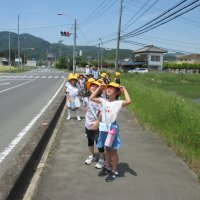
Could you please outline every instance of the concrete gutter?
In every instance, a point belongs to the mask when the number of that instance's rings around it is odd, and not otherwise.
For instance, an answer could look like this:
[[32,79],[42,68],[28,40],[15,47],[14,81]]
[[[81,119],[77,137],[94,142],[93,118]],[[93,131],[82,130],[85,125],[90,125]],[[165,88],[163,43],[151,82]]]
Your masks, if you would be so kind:
[[3,176],[0,185],[0,200],[6,199],[13,200],[23,199],[23,196],[34,174],[41,157],[44,151],[53,132],[56,125],[65,105],[65,95],[61,92],[56,98],[51,105],[40,119],[39,123],[35,124],[32,136],[30,140],[16,158],[15,162],[6,172]]

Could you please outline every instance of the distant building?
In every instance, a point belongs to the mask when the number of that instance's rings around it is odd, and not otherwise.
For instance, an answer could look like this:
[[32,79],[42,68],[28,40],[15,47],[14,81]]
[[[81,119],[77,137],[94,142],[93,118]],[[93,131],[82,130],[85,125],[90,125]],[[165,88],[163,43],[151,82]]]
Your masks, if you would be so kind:
[[8,59],[3,57],[0,57],[0,66],[7,65],[8,65]]
[[163,66],[163,54],[166,53],[167,53],[167,51],[158,47],[151,45],[149,45],[137,50],[134,52],[135,56],[135,61],[138,62],[145,62],[149,63],[147,64],[149,69],[155,70],[159,69],[162,70]]
[[190,54],[188,55],[178,56],[177,58],[177,62],[178,64],[185,63],[189,63],[193,64],[196,63],[200,63],[200,54]]
[[162,70],[163,66],[163,54],[166,53],[167,53],[167,51],[158,47],[151,45],[149,45],[135,51],[134,52],[134,58],[132,59],[130,59],[123,64],[122,65],[122,69],[124,70],[133,69],[138,67],[139,68],[145,67],[149,69],[150,70]]
[[27,60],[26,66],[31,67],[36,67],[37,66],[37,62],[32,60]]

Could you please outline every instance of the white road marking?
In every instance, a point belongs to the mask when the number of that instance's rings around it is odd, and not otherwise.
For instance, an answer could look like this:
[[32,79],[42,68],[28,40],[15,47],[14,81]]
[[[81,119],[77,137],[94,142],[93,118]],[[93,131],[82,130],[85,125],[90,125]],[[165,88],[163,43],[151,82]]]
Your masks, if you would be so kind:
[[31,80],[26,82],[15,86],[4,90],[1,90],[0,93],[2,93],[10,90],[21,86],[31,82],[34,80]]
[[7,85],[11,83],[9,83],[0,83],[0,85]]
[[48,78],[52,78],[52,76],[48,76]]
[[0,153],[0,165],[3,161],[9,154],[20,141],[28,132],[35,123],[41,116],[52,102],[55,98],[61,89],[63,88],[64,82],[63,83],[54,95],[42,109],[29,123],[23,130],[19,133],[18,134],[4,150],[4,151]]

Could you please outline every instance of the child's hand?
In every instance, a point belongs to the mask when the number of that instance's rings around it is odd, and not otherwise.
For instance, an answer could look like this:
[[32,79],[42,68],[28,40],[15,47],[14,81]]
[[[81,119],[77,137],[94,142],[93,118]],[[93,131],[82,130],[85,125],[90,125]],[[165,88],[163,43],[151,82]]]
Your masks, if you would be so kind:
[[103,89],[107,86],[105,85],[107,84],[103,83],[99,86],[101,90],[105,90]]
[[122,92],[124,92],[125,88],[124,86],[120,86],[121,93]]
[[97,130],[99,126],[99,121],[95,121],[97,122],[94,122],[92,126],[92,130]]

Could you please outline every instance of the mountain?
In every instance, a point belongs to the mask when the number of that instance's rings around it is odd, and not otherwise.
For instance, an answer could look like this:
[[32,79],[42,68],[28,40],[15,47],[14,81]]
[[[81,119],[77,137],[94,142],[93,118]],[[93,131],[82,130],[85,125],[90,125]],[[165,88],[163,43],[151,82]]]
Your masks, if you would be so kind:
[[164,54],[164,61],[176,61],[178,56],[186,55],[180,52],[175,52],[177,53],[170,53]]
[[[26,33],[19,35],[20,39],[21,55],[22,56],[25,54],[27,58],[31,59],[42,60],[46,60],[47,58],[47,53],[51,53],[55,56],[58,57],[61,55],[65,55],[68,57],[72,56],[73,48],[73,46],[69,46],[59,43],[52,43],[52,44],[45,40]],[[18,36],[16,33],[4,31],[0,33],[0,57],[8,57],[8,48],[9,33],[11,33],[10,38],[10,43],[11,49],[13,56],[11,57],[17,57],[18,40]],[[85,59],[98,58],[98,52],[99,48],[94,46],[77,46],[76,48],[77,52],[82,51],[82,54]],[[115,55],[115,49],[106,49],[104,50],[103,51],[103,60],[112,60],[114,63]],[[132,53],[134,51],[127,49],[120,49],[120,58],[123,59],[129,57]],[[30,50],[30,48],[34,48],[34,50]]]

